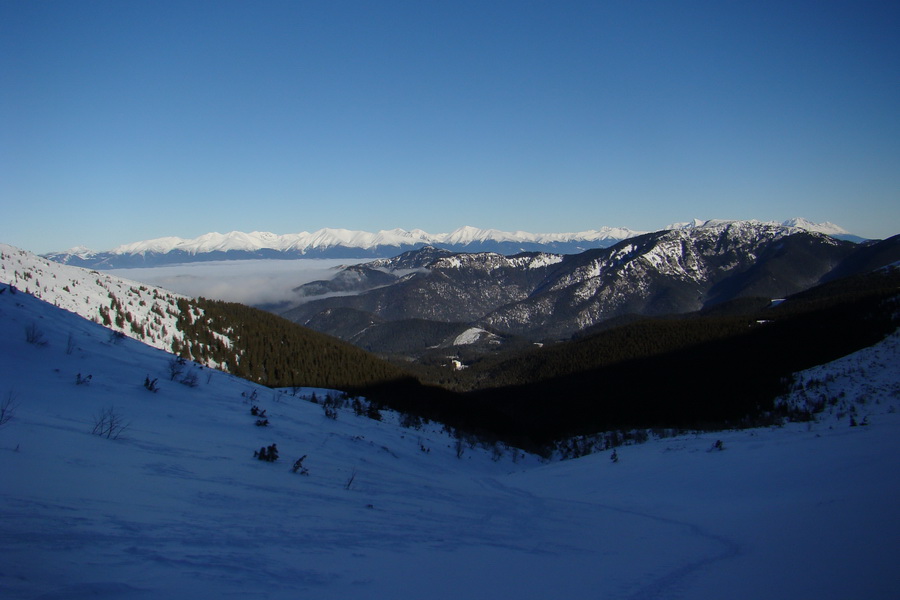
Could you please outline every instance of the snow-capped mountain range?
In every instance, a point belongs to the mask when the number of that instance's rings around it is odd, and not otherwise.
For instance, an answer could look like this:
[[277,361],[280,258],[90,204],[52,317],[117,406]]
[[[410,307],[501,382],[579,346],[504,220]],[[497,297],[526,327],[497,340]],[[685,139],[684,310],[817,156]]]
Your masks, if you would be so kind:
[[[807,289],[830,278],[844,276],[896,260],[896,244],[889,240],[857,245],[804,227],[749,221],[709,221],[684,225],[623,240],[615,245],[570,255],[539,253],[505,256],[495,253],[457,253],[429,248],[346,268],[330,282],[314,282],[297,288],[305,302],[283,313],[286,318],[356,343],[359,332],[347,331],[348,311],[342,310],[343,320],[334,319],[335,309],[349,309],[372,318],[359,320],[360,331],[372,331],[369,326],[377,320],[399,321],[411,319],[467,323],[490,330],[537,339],[565,337],[614,317],[687,313],[742,297],[778,298]],[[859,262],[874,253],[880,255],[877,265]]]
[[[108,251],[98,252],[82,247],[44,255],[55,262],[99,269],[141,267],[188,262],[261,258],[278,259],[305,258],[371,258],[387,257],[426,246],[432,246],[457,252],[494,252],[508,255],[528,251],[536,251],[571,254],[594,248],[608,247],[622,240],[646,233],[621,227],[607,227],[574,233],[547,233],[511,232],[467,226],[448,233],[431,234],[419,229],[409,231],[401,229],[383,230],[376,233],[343,229],[331,229],[280,235],[268,232],[252,232],[208,233],[196,238],[165,237],[123,245]],[[779,224],[788,229],[814,231],[837,237],[853,237],[845,230],[831,223],[816,224],[802,219],[793,219]],[[694,221],[670,225],[669,229],[697,228],[727,222],[718,220]]]
[[[801,218],[793,218],[780,223],[749,220],[744,222],[755,224],[774,226],[779,225],[790,230],[800,230],[824,234],[840,239],[851,239],[848,241],[858,241],[862,238],[855,236],[843,228],[831,222],[817,223]],[[741,221],[734,220],[714,219],[704,220],[694,219],[688,222],[670,224],[664,229],[668,230],[716,227],[733,223],[740,223]]]

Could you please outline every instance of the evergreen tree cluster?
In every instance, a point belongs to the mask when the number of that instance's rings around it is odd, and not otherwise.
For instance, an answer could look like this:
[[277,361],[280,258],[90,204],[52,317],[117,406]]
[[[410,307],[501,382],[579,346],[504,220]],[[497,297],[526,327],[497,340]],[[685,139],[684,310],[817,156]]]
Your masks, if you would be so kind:
[[[146,298],[150,290],[143,285],[138,288],[132,287],[126,291],[124,302],[113,291],[108,291],[109,305],[102,305],[98,307],[99,319],[94,319],[104,326],[122,332],[130,331],[131,337],[142,340],[165,338],[168,332],[163,322],[166,315],[177,316],[177,308],[174,296],[168,295],[162,297],[155,288],[152,294],[150,313],[149,317],[143,318],[137,314],[133,313],[130,307],[145,307],[148,303]],[[98,278],[98,286],[103,284]],[[165,313],[161,306],[167,307]]]
[[184,341],[175,341],[171,350],[183,358],[207,364],[214,363],[233,374],[270,387],[306,386],[339,389],[361,388],[407,377],[400,369],[354,346],[301,326],[270,313],[240,304],[199,298],[195,300],[179,299],[177,327]]
[[277,445],[273,443],[267,447],[261,447],[260,450],[254,452],[253,456],[259,460],[269,462],[273,462],[277,461],[279,457],[278,452]]

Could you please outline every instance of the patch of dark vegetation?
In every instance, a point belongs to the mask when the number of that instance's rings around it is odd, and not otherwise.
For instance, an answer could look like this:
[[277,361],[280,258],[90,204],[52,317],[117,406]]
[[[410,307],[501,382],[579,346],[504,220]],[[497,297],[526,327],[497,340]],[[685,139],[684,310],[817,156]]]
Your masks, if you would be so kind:
[[489,358],[458,373],[455,385],[468,387],[465,394],[410,381],[359,391],[371,394],[387,407],[416,414],[527,449],[545,448],[560,439],[604,431],[670,427],[712,430],[777,423],[784,417],[773,406],[793,372],[821,364],[878,342],[897,327],[900,274],[895,268],[833,282],[794,296],[777,305],[760,309],[758,302],[748,302],[751,314],[696,313],[688,316],[637,320],[588,337],[510,356]]
[[194,301],[179,298],[177,327],[187,341],[173,344],[173,352],[184,359],[200,362],[213,361],[222,365],[225,370],[243,378],[272,387],[306,386],[340,389],[377,384],[409,377],[402,370],[351,344],[301,326],[262,310],[235,303],[200,298]]

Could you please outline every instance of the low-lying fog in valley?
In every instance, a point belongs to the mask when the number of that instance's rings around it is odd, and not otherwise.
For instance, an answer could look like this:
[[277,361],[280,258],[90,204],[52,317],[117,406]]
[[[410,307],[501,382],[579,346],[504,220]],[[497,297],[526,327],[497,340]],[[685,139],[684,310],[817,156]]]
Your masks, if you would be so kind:
[[269,260],[253,260],[200,262],[142,268],[117,269],[105,271],[114,275],[142,283],[161,287],[171,291],[193,297],[201,296],[212,299],[235,302],[277,311],[286,310],[302,302],[303,298],[293,291],[298,286],[317,280],[326,280],[332,278],[340,266],[366,262],[374,259],[315,259]]

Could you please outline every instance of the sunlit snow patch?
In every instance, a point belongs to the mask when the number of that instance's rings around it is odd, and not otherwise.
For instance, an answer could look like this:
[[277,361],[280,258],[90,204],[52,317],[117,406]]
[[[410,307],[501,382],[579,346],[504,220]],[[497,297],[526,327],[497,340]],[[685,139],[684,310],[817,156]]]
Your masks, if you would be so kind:
[[497,337],[497,336],[483,329],[474,327],[468,329],[461,334],[454,340],[453,345],[468,345],[476,343],[484,339],[492,339]]

